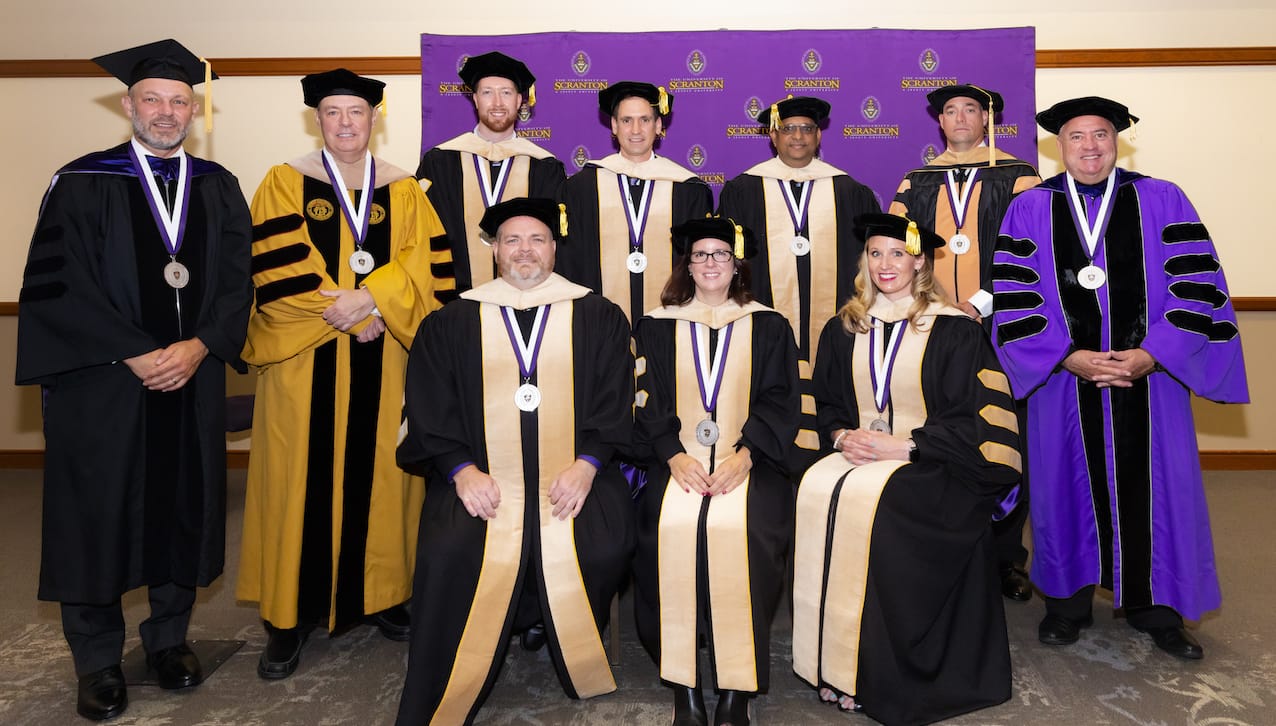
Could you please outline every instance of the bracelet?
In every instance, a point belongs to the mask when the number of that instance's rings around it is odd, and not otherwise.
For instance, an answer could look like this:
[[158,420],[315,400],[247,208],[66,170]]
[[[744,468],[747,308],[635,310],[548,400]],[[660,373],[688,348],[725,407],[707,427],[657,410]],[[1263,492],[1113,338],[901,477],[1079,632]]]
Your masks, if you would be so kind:
[[845,428],[834,438],[832,446],[835,450],[840,451],[839,444],[842,439],[850,430],[849,428]]

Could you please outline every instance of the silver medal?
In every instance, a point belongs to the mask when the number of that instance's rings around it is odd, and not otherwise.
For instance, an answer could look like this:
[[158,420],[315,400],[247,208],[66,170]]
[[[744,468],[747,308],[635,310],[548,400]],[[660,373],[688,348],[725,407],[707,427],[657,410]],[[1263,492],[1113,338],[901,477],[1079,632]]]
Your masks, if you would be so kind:
[[627,257],[626,264],[628,271],[635,274],[641,274],[647,267],[648,263],[647,258],[643,252],[639,251],[634,251]]
[[876,418],[870,423],[869,430],[875,432],[879,432],[889,434],[891,433],[891,429],[888,423],[884,419]]
[[181,289],[187,286],[190,281],[190,273],[187,267],[183,264],[174,260],[165,265],[163,272],[166,283],[171,287],[175,289]]
[[358,274],[368,274],[375,268],[375,262],[373,256],[368,252],[361,249],[353,253],[349,259],[349,264],[352,270]]
[[810,253],[811,247],[811,241],[802,235],[797,235],[791,240],[790,248],[793,253],[798,256],[804,256]]
[[695,435],[698,443],[705,446],[712,446],[718,441],[720,434],[719,428],[715,421],[708,419],[700,421],[696,426]]
[[1078,281],[1082,287],[1091,290],[1096,290],[1105,284],[1106,280],[1106,274],[1102,269],[1094,265],[1089,265],[1078,271]]
[[950,239],[948,245],[950,250],[954,253],[960,255],[966,254],[971,249],[971,242],[969,237],[962,233],[956,233]]
[[522,411],[527,412],[535,411],[538,407],[541,401],[541,394],[537,386],[530,383],[526,383],[517,388],[514,395],[514,401],[517,408]]

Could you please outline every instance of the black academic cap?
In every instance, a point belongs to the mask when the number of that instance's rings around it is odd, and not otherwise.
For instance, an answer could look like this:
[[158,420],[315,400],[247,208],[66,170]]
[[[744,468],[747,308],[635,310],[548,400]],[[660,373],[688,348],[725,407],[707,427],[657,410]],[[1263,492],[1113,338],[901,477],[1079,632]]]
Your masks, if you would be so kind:
[[599,92],[599,106],[602,112],[610,116],[614,116],[617,107],[624,99],[632,97],[641,98],[657,110],[662,117],[669,114],[673,101],[672,94],[668,93],[663,86],[659,87],[649,83],[630,81],[621,81],[610,85],[606,88]]
[[772,104],[757,115],[757,121],[763,125],[773,128],[778,127],[781,121],[787,118],[797,116],[810,118],[818,125],[828,118],[831,108],[829,103],[821,99],[810,97],[789,97]]
[[375,79],[359,76],[344,68],[339,68],[329,71],[307,75],[301,79],[305,105],[316,108],[323,98],[333,95],[349,95],[363,98],[373,107],[377,106],[383,99],[385,83]]
[[[91,60],[129,87],[141,80],[152,78],[177,80],[192,86],[205,81],[205,64],[197,56],[173,39],[167,39],[95,57]],[[211,79],[218,79],[217,74],[212,72]]]
[[497,51],[493,51],[480,55],[468,57],[457,74],[472,91],[481,79],[487,77],[499,77],[511,80],[515,85],[519,93],[529,98],[529,106],[534,104],[530,101],[529,91],[535,82],[535,78],[524,63]]
[[874,236],[886,236],[905,242],[907,251],[911,254],[916,255],[934,250],[945,245],[945,240],[929,228],[919,225],[914,221],[904,216],[882,213],[865,213],[857,216],[854,220],[854,234],[865,241]]
[[999,93],[970,84],[959,84],[961,85],[946,86],[933,91],[926,96],[931,112],[937,116],[941,114],[946,103],[953,98],[960,97],[970,98],[978,102],[984,111],[999,112],[1004,109],[1004,102],[1002,97]]
[[687,254],[695,242],[704,239],[718,239],[732,246],[733,253],[737,259],[750,259],[758,253],[758,246],[756,238],[748,228],[740,225],[731,218],[706,216],[705,218],[690,220],[671,229],[672,245],[675,251],[681,255]]
[[489,238],[494,240],[501,225],[508,220],[515,217],[526,216],[539,220],[549,228],[555,239],[562,241],[567,235],[566,206],[548,198],[515,197],[487,208],[479,224],[481,231]]
[[1132,115],[1124,104],[1101,97],[1089,96],[1061,101],[1036,115],[1036,122],[1049,133],[1058,134],[1064,124],[1076,117],[1092,115],[1101,117],[1110,121],[1117,132],[1123,131],[1139,120],[1138,117]]

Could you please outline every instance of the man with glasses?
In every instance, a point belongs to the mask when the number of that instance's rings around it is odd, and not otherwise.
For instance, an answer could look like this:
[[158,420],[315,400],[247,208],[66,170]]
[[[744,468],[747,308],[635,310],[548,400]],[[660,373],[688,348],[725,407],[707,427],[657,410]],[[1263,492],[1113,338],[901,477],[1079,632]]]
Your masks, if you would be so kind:
[[767,128],[778,156],[756,165],[725,184],[721,193],[718,213],[756,232],[761,249],[753,262],[753,292],[758,301],[780,311],[792,324],[799,351],[799,369],[802,391],[802,412],[792,465],[805,469],[821,446],[816,433],[814,400],[809,389],[818,335],[825,322],[836,313],[840,303],[851,296],[864,241],[854,236],[852,220],[862,213],[881,213],[880,203],[873,191],[842,171],[817,158],[821,137],[820,125],[829,117],[830,106],[825,100],[809,97],[791,97],[773,104],[758,115],[758,121]]

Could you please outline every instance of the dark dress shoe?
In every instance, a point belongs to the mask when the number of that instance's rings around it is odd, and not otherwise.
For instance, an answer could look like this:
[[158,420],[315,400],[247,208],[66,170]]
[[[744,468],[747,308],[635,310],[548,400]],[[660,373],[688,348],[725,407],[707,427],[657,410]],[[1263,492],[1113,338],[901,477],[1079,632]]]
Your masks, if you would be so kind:
[[299,627],[286,629],[276,628],[267,624],[268,642],[259,659],[257,670],[259,677],[268,680],[277,680],[286,678],[293,674],[298,666],[301,651],[311,629]]
[[378,629],[385,638],[395,641],[409,641],[411,634],[411,624],[409,611],[404,604],[400,604],[371,615],[369,619]]
[[186,643],[178,645],[147,655],[147,665],[158,674],[158,683],[162,689],[173,690],[196,686],[203,681],[202,667],[197,657]]
[[682,686],[674,686],[674,709],[672,722],[673,726],[708,726],[707,710],[700,689]]
[[1032,596],[1032,585],[1026,573],[1013,563],[1003,562],[1000,566],[1001,591],[1004,597],[1013,601],[1024,602],[1030,600]]
[[750,722],[749,710],[748,706],[750,695],[740,691],[726,690],[721,692],[715,711],[714,721],[716,726],[749,726]]
[[128,703],[125,681],[121,668],[116,664],[78,678],[77,712],[85,718],[97,721],[109,719],[118,716],[126,710]]
[[1091,614],[1079,620],[1074,620],[1055,613],[1047,613],[1039,625],[1038,634],[1040,643],[1051,645],[1066,645],[1074,643],[1079,639],[1080,629],[1093,625],[1093,618]]
[[1144,631],[1150,635],[1158,648],[1178,658],[1190,660],[1199,660],[1203,658],[1203,648],[1195,638],[1181,626],[1176,627],[1167,627],[1149,628]]
[[546,643],[547,636],[545,627],[543,623],[538,623],[529,628],[521,634],[520,639],[521,646],[524,650],[531,651],[539,651]]

